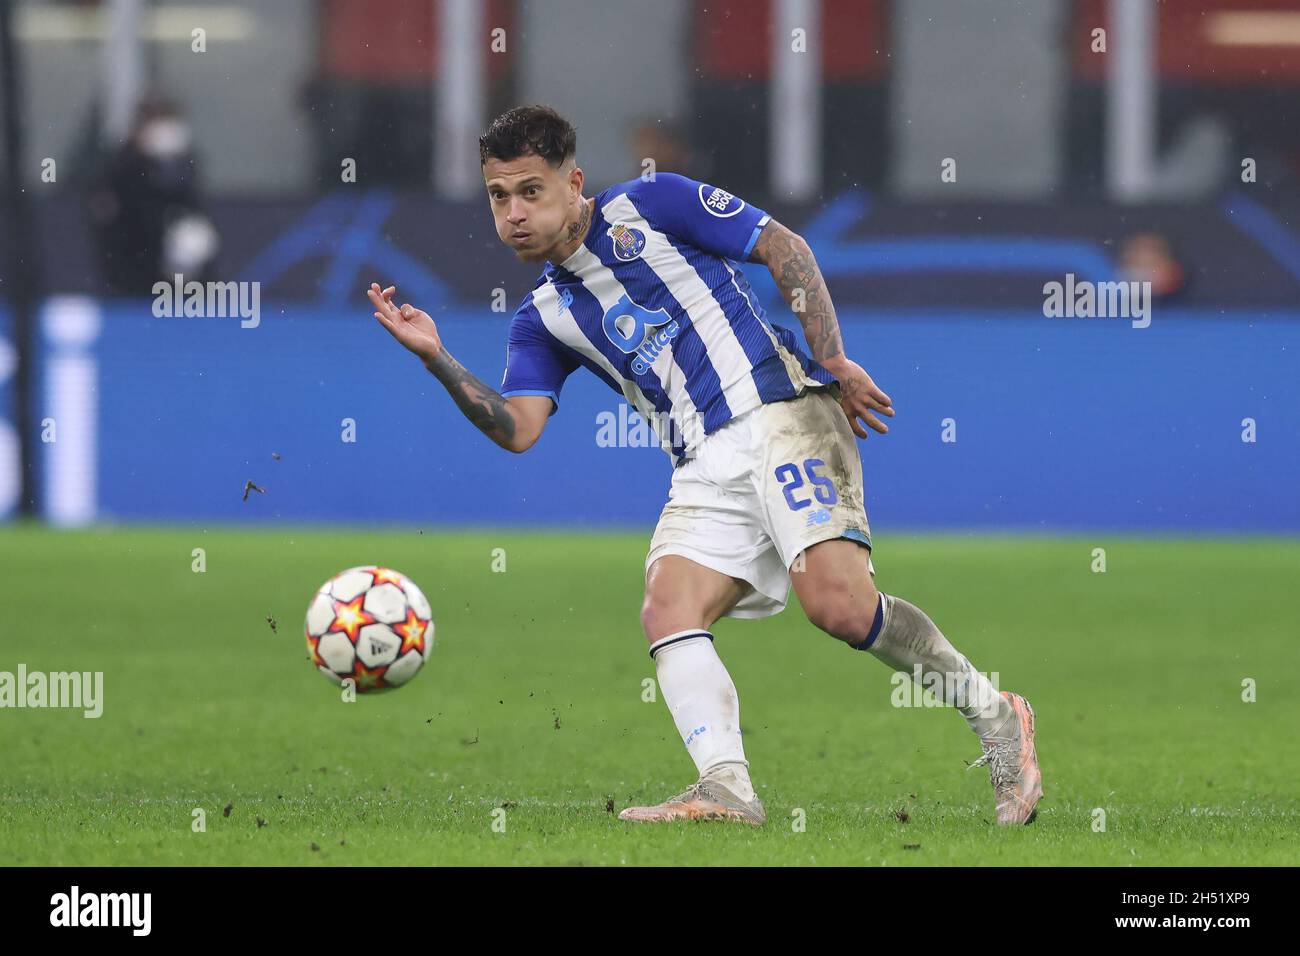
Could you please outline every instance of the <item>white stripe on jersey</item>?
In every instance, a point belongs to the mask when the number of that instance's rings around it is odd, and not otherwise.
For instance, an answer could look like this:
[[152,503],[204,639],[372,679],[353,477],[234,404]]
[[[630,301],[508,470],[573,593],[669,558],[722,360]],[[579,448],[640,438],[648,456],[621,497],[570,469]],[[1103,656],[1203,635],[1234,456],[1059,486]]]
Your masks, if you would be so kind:
[[[624,396],[657,434],[664,450],[672,451],[672,436],[663,434],[662,423],[652,402],[635,382],[624,377],[583,333],[569,308],[558,309],[559,297],[554,286],[549,280],[533,292],[533,304],[547,329],[557,340],[570,346],[604,370],[614,381],[619,382]],[[602,308],[608,308],[613,302],[606,306],[602,300]],[[613,301],[622,295],[621,290]]]
[[785,356],[785,369],[788,377],[795,388],[800,390],[806,387],[817,387],[820,383],[801,369],[797,360],[781,343],[766,321],[760,318],[755,310],[751,301],[739,287],[736,271],[725,259],[723,263],[731,277],[731,283],[740,297],[744,300],[751,313],[763,329],[779,354]]
[[705,282],[663,233],[653,229],[626,194],[621,194],[602,207],[602,213],[609,224],[620,223],[636,228],[645,235],[645,244],[641,257],[687,313],[697,334],[704,345],[708,359],[719,379],[724,398],[734,416],[761,405],[762,401],[751,373],[753,366],[725,314]]
[[[749,298],[741,289],[736,279],[736,272],[729,262],[723,260],[723,264],[729,273],[731,283],[737,294],[745,303],[750,312],[763,330],[772,344],[779,352],[784,348],[769,326],[755,311]],[[797,387],[800,382],[793,382]]]
[[[671,349],[665,348],[656,357],[651,366],[671,403],[670,416],[673,428],[689,450],[693,449],[705,437],[702,420],[686,388],[686,375],[672,355]],[[614,276],[612,271],[601,262],[600,258],[584,246],[580,247],[565,263],[565,268],[579,278],[583,285],[598,301],[603,312],[608,313],[628,291]],[[657,414],[648,419],[654,426],[667,447],[671,448],[672,434],[664,435]],[[574,330],[579,338],[585,338],[575,323]],[[623,377],[616,372],[612,372],[616,380]],[[566,342],[573,341],[568,337],[559,337]],[[629,384],[641,394],[633,381]]]

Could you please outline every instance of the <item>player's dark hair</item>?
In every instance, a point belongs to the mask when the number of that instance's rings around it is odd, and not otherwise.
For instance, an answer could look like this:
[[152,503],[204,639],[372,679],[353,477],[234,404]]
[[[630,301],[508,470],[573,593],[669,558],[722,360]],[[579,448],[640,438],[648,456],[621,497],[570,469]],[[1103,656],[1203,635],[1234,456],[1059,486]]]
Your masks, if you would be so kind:
[[489,158],[506,161],[535,153],[556,168],[576,154],[576,129],[552,108],[540,105],[513,108],[495,118],[486,132],[479,139],[481,163],[485,164]]

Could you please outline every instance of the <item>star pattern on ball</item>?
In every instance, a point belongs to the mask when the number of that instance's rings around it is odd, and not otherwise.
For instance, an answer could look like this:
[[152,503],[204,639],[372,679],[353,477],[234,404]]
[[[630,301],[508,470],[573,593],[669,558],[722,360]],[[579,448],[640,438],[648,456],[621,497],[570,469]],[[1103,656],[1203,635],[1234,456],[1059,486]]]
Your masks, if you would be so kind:
[[319,638],[307,633],[306,635],[307,645],[309,649],[313,663],[318,666],[327,666],[325,662],[319,655],[318,650]]
[[[434,621],[423,595],[406,575],[392,568],[371,564],[351,567],[328,580],[316,593],[309,605],[303,632],[311,663],[324,674],[356,693],[387,691],[408,682],[422,667],[433,645]],[[403,661],[396,685],[387,681],[386,672]],[[411,606],[412,593],[421,604],[420,611]],[[351,647],[340,643],[338,634],[347,638]],[[354,595],[348,600],[342,599],[345,594]],[[369,665],[367,660],[385,663]],[[374,591],[374,600],[366,603]],[[370,643],[361,644],[364,636]]]
[[339,631],[345,633],[354,645],[358,639],[359,631],[363,626],[376,622],[376,618],[363,608],[365,592],[349,602],[333,601],[334,612],[335,616],[328,629],[330,631]]
[[417,616],[414,610],[408,607],[405,621],[390,626],[402,639],[402,645],[398,652],[399,656],[414,648],[423,654],[425,647],[425,634],[429,623]]
[[403,575],[399,572],[383,567],[373,567],[371,571],[374,587],[384,583],[391,583],[401,589],[405,580]]
[[354,680],[357,693],[363,693],[371,690],[382,689],[386,687],[382,677],[387,670],[386,666],[371,668],[366,667],[360,660],[356,660],[350,677]]

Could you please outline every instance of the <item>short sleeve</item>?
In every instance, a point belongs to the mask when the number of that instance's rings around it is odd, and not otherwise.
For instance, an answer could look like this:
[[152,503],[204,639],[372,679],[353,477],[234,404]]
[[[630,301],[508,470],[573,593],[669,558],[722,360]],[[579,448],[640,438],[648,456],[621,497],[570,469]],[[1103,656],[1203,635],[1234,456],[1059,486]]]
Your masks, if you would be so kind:
[[551,415],[558,409],[558,397],[564,381],[579,365],[575,357],[544,328],[535,307],[529,302],[517,312],[511,323],[507,345],[506,366],[500,393],[505,397],[516,395],[534,395],[550,397],[554,404]]
[[743,260],[747,258],[763,228],[771,218],[767,213],[726,190],[673,173],[658,173],[652,181],[633,183],[627,194],[638,210],[653,227],[682,239],[704,251],[730,259]]

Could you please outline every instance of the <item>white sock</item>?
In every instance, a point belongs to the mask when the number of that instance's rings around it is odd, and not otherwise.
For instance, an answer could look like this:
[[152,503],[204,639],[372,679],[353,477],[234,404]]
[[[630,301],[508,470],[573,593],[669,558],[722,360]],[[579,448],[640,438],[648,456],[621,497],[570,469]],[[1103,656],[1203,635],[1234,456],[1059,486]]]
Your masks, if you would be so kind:
[[711,633],[701,629],[692,629],[666,636],[651,645],[650,653],[656,664],[658,684],[678,730],[700,774],[721,780],[744,801],[754,797],[741,740],[738,697],[733,682],[714,648]]
[[893,668],[915,678],[919,671],[924,687],[931,674],[941,682],[943,702],[957,708],[973,731],[982,738],[1004,730],[1015,711],[986,677],[975,669],[968,659],[957,651],[923,610],[902,599],[882,592],[873,634],[861,647]]

